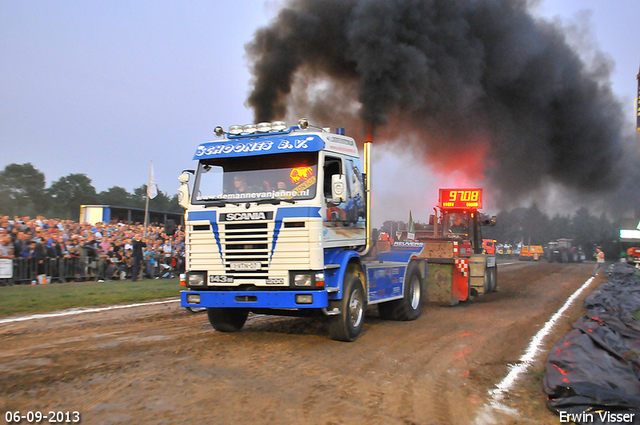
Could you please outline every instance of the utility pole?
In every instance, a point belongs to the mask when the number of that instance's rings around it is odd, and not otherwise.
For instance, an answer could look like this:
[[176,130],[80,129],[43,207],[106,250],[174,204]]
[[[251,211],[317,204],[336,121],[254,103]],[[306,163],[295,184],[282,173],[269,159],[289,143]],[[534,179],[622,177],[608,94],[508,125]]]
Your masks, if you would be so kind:
[[637,75],[637,89],[636,106],[635,104],[636,112],[636,133],[637,147],[640,151],[640,70],[639,68],[639,72]]

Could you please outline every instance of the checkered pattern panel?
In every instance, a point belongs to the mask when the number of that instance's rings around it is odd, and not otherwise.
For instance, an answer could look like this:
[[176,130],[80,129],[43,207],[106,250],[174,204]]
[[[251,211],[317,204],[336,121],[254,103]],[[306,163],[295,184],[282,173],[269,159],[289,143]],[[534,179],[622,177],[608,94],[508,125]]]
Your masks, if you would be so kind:
[[455,265],[458,270],[466,277],[469,275],[469,271],[468,260],[464,259],[455,259]]

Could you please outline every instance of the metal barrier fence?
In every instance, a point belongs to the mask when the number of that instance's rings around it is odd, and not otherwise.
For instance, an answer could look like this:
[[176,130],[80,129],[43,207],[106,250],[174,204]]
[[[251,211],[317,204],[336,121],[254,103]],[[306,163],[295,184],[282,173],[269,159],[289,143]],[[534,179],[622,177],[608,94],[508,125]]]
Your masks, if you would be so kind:
[[[72,281],[89,281],[126,279],[131,277],[131,266],[118,263],[112,263],[107,257],[89,258],[47,258],[42,260],[25,258],[5,259],[4,262],[12,262],[12,270],[11,277],[0,275],[0,284],[25,284],[38,283],[45,275],[48,283],[60,283]],[[171,278],[178,274],[183,266],[182,258],[172,257],[166,257],[152,263],[145,261],[141,264],[140,275],[150,278]],[[7,267],[2,270],[6,271]]]
[[13,271],[12,282],[15,284],[26,284],[38,282],[38,276],[46,276],[50,282],[85,281],[90,280],[95,281],[107,278],[107,263],[105,258],[47,258],[42,260],[34,259],[18,258],[13,260]]

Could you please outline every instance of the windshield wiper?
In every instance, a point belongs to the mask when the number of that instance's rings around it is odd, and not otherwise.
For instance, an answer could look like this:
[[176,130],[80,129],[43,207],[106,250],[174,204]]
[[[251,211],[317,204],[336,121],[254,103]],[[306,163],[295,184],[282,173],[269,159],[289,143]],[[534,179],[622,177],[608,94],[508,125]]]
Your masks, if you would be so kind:
[[205,208],[223,206],[229,204],[230,204],[234,205],[239,207],[240,203],[230,201],[230,200],[221,199],[213,198],[208,198],[206,199],[202,199],[198,201],[202,202],[206,202]]
[[278,205],[282,202],[286,202],[294,204],[295,202],[296,201],[285,199],[264,199],[262,200],[256,201],[257,206],[258,205],[263,204],[269,204]]

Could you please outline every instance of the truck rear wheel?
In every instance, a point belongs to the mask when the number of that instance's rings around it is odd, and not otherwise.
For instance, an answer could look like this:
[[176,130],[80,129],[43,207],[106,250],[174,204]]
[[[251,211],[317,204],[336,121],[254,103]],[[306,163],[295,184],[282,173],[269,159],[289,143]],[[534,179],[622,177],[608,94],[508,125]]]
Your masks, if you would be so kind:
[[484,283],[483,287],[484,291],[484,294],[488,294],[492,289],[493,285],[492,284],[492,276],[491,269],[487,267],[485,267],[484,276]]
[[332,338],[336,340],[350,342],[355,340],[360,334],[364,324],[364,320],[367,302],[363,285],[359,277],[351,275],[347,277],[343,290],[343,298],[337,301],[340,314],[328,317],[328,329]]
[[412,265],[408,269],[404,282],[403,293],[403,298],[396,300],[378,304],[379,313],[381,318],[386,320],[407,321],[411,321],[417,319],[421,314],[422,304],[424,296],[423,295],[420,272],[416,266]]
[[491,280],[490,291],[493,292],[498,292],[499,290],[497,279],[497,265],[489,269],[490,271]]
[[242,329],[247,319],[249,311],[247,309],[237,308],[207,308],[208,317],[211,324],[214,329],[221,332],[236,332]]

